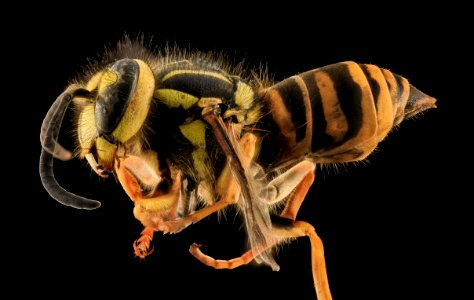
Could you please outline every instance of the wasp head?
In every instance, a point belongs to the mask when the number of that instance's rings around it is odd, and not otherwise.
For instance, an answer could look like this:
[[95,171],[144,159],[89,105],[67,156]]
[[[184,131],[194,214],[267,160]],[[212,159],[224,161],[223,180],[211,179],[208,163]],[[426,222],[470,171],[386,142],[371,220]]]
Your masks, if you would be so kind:
[[95,172],[102,177],[106,177],[107,172],[112,171],[115,157],[120,146],[126,143],[136,135],[142,128],[149,111],[154,88],[154,77],[150,68],[141,60],[123,59],[116,62],[109,68],[93,76],[86,86],[88,90],[97,92],[95,99],[79,100],[79,110],[77,127],[78,139],[81,150],[80,157],[85,157]]
[[43,122],[41,133],[41,141],[43,149],[40,161],[40,172],[43,184],[52,197],[64,204],[80,208],[93,208],[98,207],[98,202],[78,196],[68,192],[61,188],[55,179],[52,167],[53,157],[65,160],[69,159],[73,156],[57,142],[60,127],[67,108],[71,101],[75,102],[78,114],[77,123],[77,133],[81,158],[86,158],[94,171],[101,177],[107,177],[107,173],[112,171],[114,167],[114,160],[124,144],[135,137],[142,127],[149,112],[155,86],[153,71],[143,61],[125,58],[115,62],[108,68],[95,74],[84,86],[78,85],[72,85],[58,97],[51,107]]

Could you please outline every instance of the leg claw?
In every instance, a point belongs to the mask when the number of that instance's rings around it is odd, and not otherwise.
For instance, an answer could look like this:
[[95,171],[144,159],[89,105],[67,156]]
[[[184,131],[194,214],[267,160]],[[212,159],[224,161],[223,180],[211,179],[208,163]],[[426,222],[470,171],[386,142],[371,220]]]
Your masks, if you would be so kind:
[[152,240],[152,236],[145,234],[142,233],[142,235],[139,239],[135,240],[133,244],[134,254],[140,258],[144,259],[147,256],[153,253],[154,250],[153,246],[150,250],[150,244]]

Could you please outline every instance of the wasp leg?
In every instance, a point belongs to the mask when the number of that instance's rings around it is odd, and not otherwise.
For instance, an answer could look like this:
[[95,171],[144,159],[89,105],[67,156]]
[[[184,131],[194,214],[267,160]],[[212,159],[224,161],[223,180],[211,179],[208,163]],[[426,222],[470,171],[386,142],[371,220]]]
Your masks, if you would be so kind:
[[147,256],[153,253],[154,249],[153,247],[150,249],[151,242],[153,238],[154,231],[153,229],[149,227],[145,227],[143,231],[141,233],[141,237],[138,239],[134,241],[133,246],[134,252],[136,256],[143,259]]
[[145,198],[141,197],[137,199],[133,199],[136,206],[140,206],[149,212],[161,212],[169,210],[170,211],[175,211],[177,208],[177,203],[179,200],[180,195],[181,177],[180,173],[173,174],[173,184],[167,194],[163,194],[155,197],[149,197]]
[[307,174],[294,190],[290,196],[280,216],[288,219],[295,220],[302,203],[306,196],[315,179],[315,170],[314,172],[315,164],[313,169],[307,173]]
[[[209,206],[203,208],[182,218],[165,222],[159,226],[159,230],[165,233],[178,233],[190,225],[198,222],[204,218],[214,213],[223,209],[229,205],[235,204],[238,201],[240,192],[240,187],[238,182],[232,174],[230,169],[227,165],[221,173],[216,189],[217,192],[220,196],[220,200]],[[243,167],[247,168],[251,161],[255,152],[255,148],[257,140],[256,136],[250,133],[246,133],[242,137],[239,142],[245,154],[245,158],[243,162]]]
[[[266,189],[262,193],[266,196],[268,203],[276,203],[283,200],[291,193],[290,197],[281,215],[282,218],[294,220],[301,204],[314,180],[314,176],[315,164],[307,160],[300,162],[282,174],[271,181]],[[202,253],[197,244],[193,244],[189,251],[199,260],[205,264],[217,268],[235,268],[242,265],[247,264],[256,256],[275,244],[271,244],[267,246],[249,250],[240,257],[225,261],[215,259]]]
[[173,185],[167,193],[153,197],[143,194],[144,189],[154,192],[162,179],[143,157],[129,155],[116,161],[115,168],[116,174],[118,179],[126,193],[135,204],[134,211],[134,215],[145,227],[141,234],[141,237],[133,243],[134,254],[142,259],[153,252],[153,248],[149,249],[153,237],[154,231],[157,231],[156,224],[162,219],[162,215],[166,213],[173,214],[176,209],[177,203],[179,196],[179,189],[181,185],[181,178],[179,172],[173,172]]
[[[322,241],[311,224],[303,221],[294,221],[284,218],[280,218],[277,222],[273,222],[273,231],[276,237],[282,240],[306,236],[310,238],[311,249],[312,271],[314,284],[318,300],[331,300],[332,298],[329,286],[324,255],[324,250]],[[194,244],[190,247],[189,251],[193,256],[206,265],[218,269],[232,269],[249,263],[261,252],[266,250],[266,246],[255,251],[249,250],[239,257],[228,260],[217,260],[203,253],[200,249],[200,245]]]
[[[271,181],[266,189],[262,193],[266,195],[268,203],[276,203],[283,200],[291,193],[290,197],[281,215],[284,218],[294,220],[299,209],[315,177],[314,172],[315,168],[315,164],[307,160],[300,162],[282,174]],[[261,247],[261,249],[252,249],[238,258],[232,259],[228,261],[218,260],[206,255],[200,251],[198,244],[193,244],[190,249],[191,252],[194,256],[205,264],[216,268],[216,264],[221,268],[226,268],[225,265],[234,268],[249,263],[255,257],[273,245],[272,243],[266,247]],[[237,188],[237,190],[230,191],[226,194],[238,198],[239,186],[235,183],[234,185],[227,185],[231,188]],[[254,256],[250,256],[249,252],[253,252]]]
[[253,249],[249,250],[240,256],[229,260],[219,260],[207,255],[202,252],[200,248],[202,245],[195,243],[190,246],[189,251],[193,256],[204,264],[208,266],[212,267],[216,269],[233,269],[246,264],[250,263],[258,255],[262,252],[269,248],[267,247],[263,247],[257,250]]
[[314,180],[314,176],[315,164],[308,160],[303,160],[269,182],[266,188],[261,193],[269,204],[278,203],[290,195],[290,197],[283,212],[284,213],[289,215],[289,218],[294,220],[297,212],[309,189]]
[[316,232],[314,227],[310,224],[306,222],[297,220],[289,222],[293,224],[284,225],[283,227],[274,226],[278,228],[276,235],[286,238],[293,238],[306,236],[309,237],[311,246],[311,254],[312,272],[315,289],[317,295],[317,299],[322,300],[331,300],[332,298],[329,286],[324,255],[324,249],[322,241]]
[[[270,195],[268,201],[274,203],[283,200],[290,192],[291,194],[284,209],[279,217],[272,218],[273,232],[277,240],[306,236],[310,237],[312,262],[312,270],[314,283],[318,299],[323,300],[331,300],[332,298],[329,288],[325,262],[323,245],[313,226],[306,222],[300,221],[294,221],[300,207],[305,197],[315,178],[315,164],[306,160],[297,164],[270,182],[267,191]],[[249,250],[239,257],[228,260],[218,260],[203,253],[200,249],[200,245],[194,243],[189,250],[192,255],[204,264],[217,269],[232,269],[249,263],[262,252],[274,245]]]

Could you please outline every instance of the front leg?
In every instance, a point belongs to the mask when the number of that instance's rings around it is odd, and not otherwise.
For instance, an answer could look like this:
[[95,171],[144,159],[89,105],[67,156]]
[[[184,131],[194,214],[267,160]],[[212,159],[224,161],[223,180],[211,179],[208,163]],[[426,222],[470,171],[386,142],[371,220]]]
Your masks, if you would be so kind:
[[150,249],[151,242],[153,238],[154,231],[153,229],[149,227],[145,227],[143,231],[141,233],[141,237],[138,239],[134,241],[133,246],[135,255],[140,258],[143,259],[147,256],[153,253],[154,249],[152,246]]
[[127,194],[135,204],[134,211],[134,215],[145,227],[141,234],[141,237],[132,243],[135,255],[143,259],[154,251],[150,246],[153,238],[154,231],[158,231],[158,226],[166,219],[176,215],[177,207],[180,197],[181,177],[179,172],[171,171],[171,175],[173,184],[165,193],[157,188],[163,179],[159,174],[159,171],[153,167],[157,165],[155,153],[142,153],[141,156],[128,155],[123,157],[118,158],[115,164],[115,172],[119,181]]

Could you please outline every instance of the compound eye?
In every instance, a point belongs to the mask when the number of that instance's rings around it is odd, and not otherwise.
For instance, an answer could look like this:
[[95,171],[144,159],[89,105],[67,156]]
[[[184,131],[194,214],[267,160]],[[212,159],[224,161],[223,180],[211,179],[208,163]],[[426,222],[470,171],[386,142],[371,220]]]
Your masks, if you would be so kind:
[[137,84],[140,70],[139,65],[134,59],[123,59],[114,63],[111,68],[103,73],[99,86],[99,91],[95,109],[96,124],[98,135],[113,143],[114,139],[112,134],[122,119],[129,105],[133,98]]

